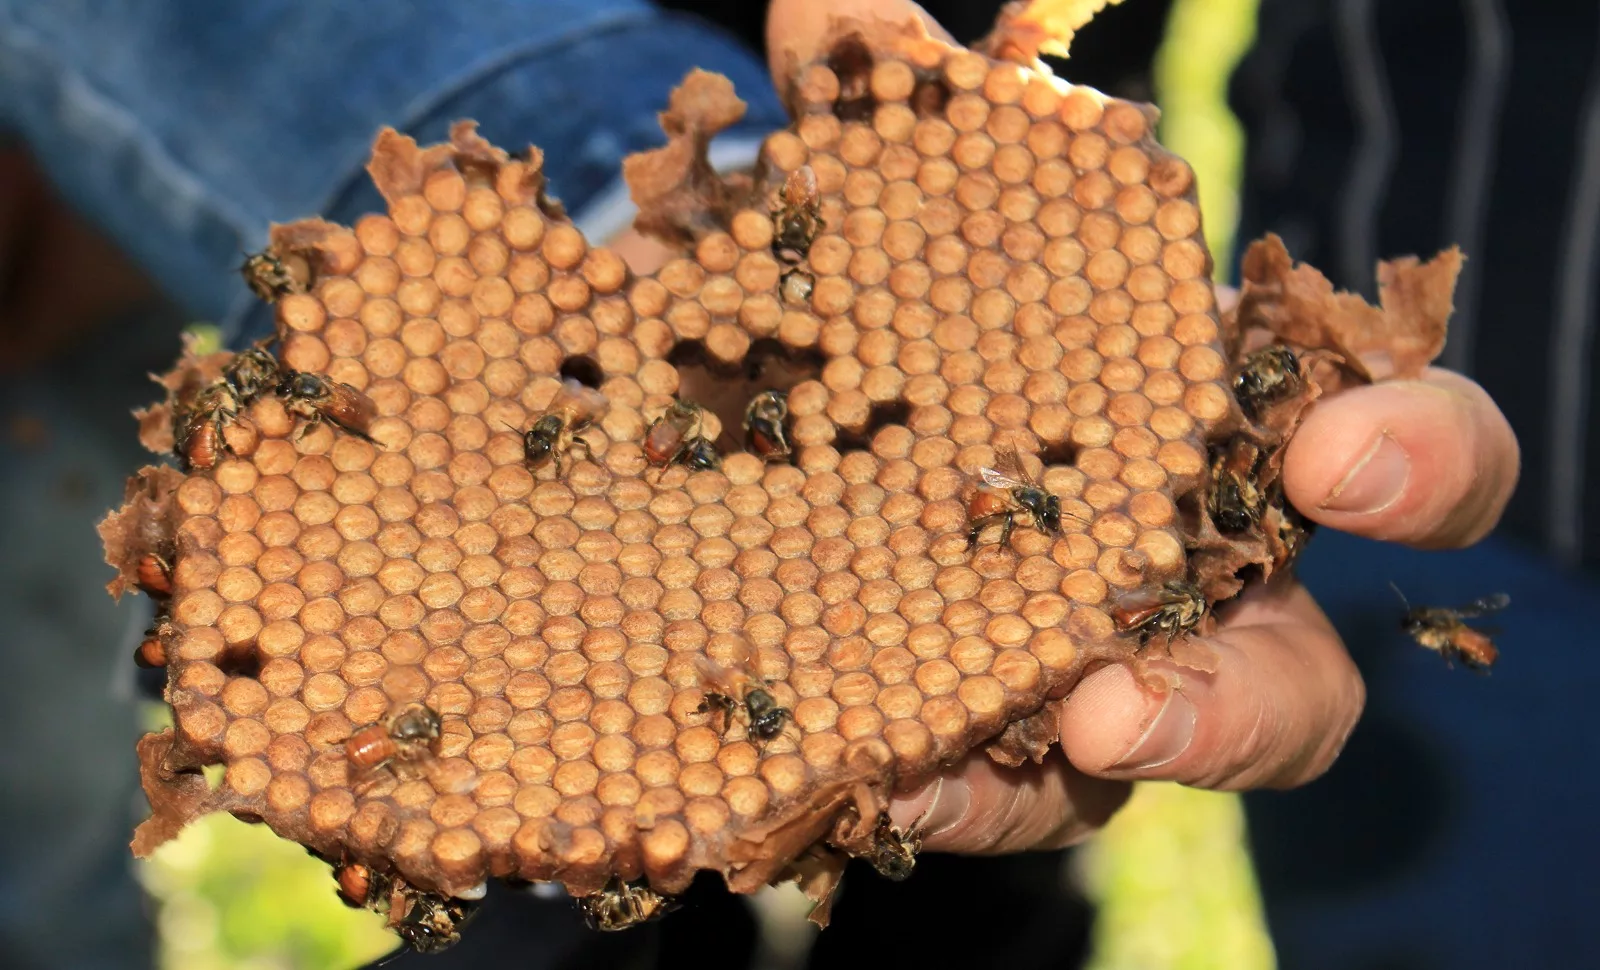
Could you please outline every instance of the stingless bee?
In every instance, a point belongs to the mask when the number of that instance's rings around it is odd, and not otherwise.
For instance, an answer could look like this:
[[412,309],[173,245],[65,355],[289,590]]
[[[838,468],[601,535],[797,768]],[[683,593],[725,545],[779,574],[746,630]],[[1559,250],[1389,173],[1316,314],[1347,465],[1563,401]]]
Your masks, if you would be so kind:
[[578,435],[606,412],[610,404],[602,393],[581,383],[573,378],[566,378],[548,406],[523,435],[524,459],[529,468],[536,470],[553,460],[559,477],[561,458],[576,448],[581,448],[585,459],[589,458],[592,452],[590,441]]
[[399,763],[413,763],[428,757],[442,732],[440,716],[426,705],[414,702],[404,706],[383,724],[371,724],[355,732],[345,743],[346,758],[357,771],[370,772]]
[[137,665],[146,668],[161,668],[167,665],[169,659],[166,641],[176,633],[165,610],[157,613],[151,627],[145,633],[144,638],[135,652],[134,658]]
[[231,385],[225,380],[219,380],[202,389],[186,407],[174,412],[174,434],[176,450],[186,470],[202,470],[214,467],[227,446],[224,435],[228,425],[237,420],[241,402]]
[[687,452],[679,462],[692,471],[720,470],[721,466],[721,455],[709,438],[698,436],[689,441]]
[[396,922],[391,912],[391,925],[406,946],[417,953],[430,954],[442,952],[459,942],[461,929],[477,912],[477,904],[470,901],[408,890],[402,892],[404,911]]
[[816,176],[810,165],[804,165],[788,175],[779,194],[779,204],[773,211],[774,221],[773,252],[784,264],[795,265],[805,259],[812,243],[821,230],[820,200]]
[[753,452],[764,460],[783,460],[790,457],[792,449],[786,435],[785,427],[788,416],[786,393],[775,390],[767,390],[755,396],[750,402],[744,414],[743,425],[750,446]]
[[1265,408],[1293,394],[1302,385],[1298,358],[1288,346],[1274,344],[1253,351],[1244,358],[1233,380],[1233,390],[1245,415],[1255,421]]
[[879,874],[893,881],[903,881],[911,876],[915,866],[916,855],[921,849],[923,832],[922,825],[923,819],[919,818],[904,832],[894,827],[887,810],[879,814],[871,848],[865,858]]
[[624,882],[614,876],[603,890],[577,898],[576,905],[590,929],[608,932],[620,931],[655,920],[677,908],[679,904],[676,898],[656,893],[643,880],[632,883]]
[[980,467],[983,485],[976,489],[968,501],[967,512],[969,518],[968,549],[977,548],[982,532],[999,522],[1002,527],[997,545],[1004,547],[1011,536],[1019,517],[1025,517],[1034,529],[1052,536],[1061,534],[1063,514],[1059,496],[1048,493],[1032,475],[1013,446],[1008,444],[997,447],[996,468]]
[[703,436],[704,409],[694,401],[674,400],[648,428],[641,448],[648,463],[664,470],[674,464],[683,464],[694,470],[704,470],[709,460],[712,468],[720,466],[720,456],[716,454],[714,444]]
[[695,713],[720,712],[724,734],[736,711],[743,708],[747,722],[747,736],[756,740],[761,747],[778,737],[782,733],[785,723],[794,719],[792,711],[780,705],[767,689],[767,682],[759,678],[750,668],[747,646],[730,666],[723,666],[705,657],[697,658],[697,667],[702,680],[707,686],[701,703]]
[[153,598],[160,599],[168,598],[173,594],[172,567],[166,558],[156,552],[148,552],[141,556],[135,566],[135,579],[137,587]]
[[391,878],[363,864],[354,862],[345,862],[334,868],[338,896],[346,905],[355,908],[379,909],[387,905],[393,885]]
[[1120,596],[1111,609],[1111,615],[1119,630],[1126,632],[1138,631],[1142,646],[1160,632],[1170,642],[1188,634],[1202,621],[1208,611],[1208,604],[1198,586],[1182,580],[1171,580],[1159,587],[1134,590]]
[[223,369],[221,379],[229,388],[240,406],[247,405],[264,393],[274,388],[280,380],[280,366],[276,358],[264,348],[269,341],[264,341],[237,353]]
[[284,295],[308,293],[310,280],[309,266],[301,266],[304,262],[303,257],[292,256],[287,259],[281,258],[271,248],[247,256],[239,270],[250,290],[262,301],[272,303]]
[[1264,504],[1263,497],[1257,485],[1257,471],[1261,456],[1260,449],[1242,436],[1237,436],[1217,452],[1212,464],[1212,483],[1208,498],[1209,511],[1214,522],[1222,532],[1243,532],[1260,522]]
[[370,426],[377,413],[376,405],[368,396],[351,386],[314,373],[284,370],[277,386],[277,392],[284,400],[285,407],[291,412],[307,418],[308,422],[300,435],[307,434],[316,423],[327,420],[346,431],[371,442]]
[[1469,669],[1486,670],[1497,660],[1498,650],[1487,633],[1468,626],[1465,620],[1479,618],[1507,607],[1511,601],[1507,594],[1499,593],[1481,597],[1459,608],[1411,607],[1398,588],[1394,587],[1407,609],[1400,622],[1401,629],[1420,645],[1441,655],[1448,662],[1459,660]]

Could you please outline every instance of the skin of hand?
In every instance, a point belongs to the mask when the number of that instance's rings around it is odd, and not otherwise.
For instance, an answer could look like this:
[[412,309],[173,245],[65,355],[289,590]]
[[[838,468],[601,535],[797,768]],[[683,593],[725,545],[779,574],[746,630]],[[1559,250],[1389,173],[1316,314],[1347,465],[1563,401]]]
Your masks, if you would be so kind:
[[[977,750],[917,789],[896,796],[890,815],[902,828],[922,817],[927,850],[990,853],[1062,847],[1079,841],[1105,823],[1124,802],[1135,780],[1166,780],[1209,789],[1289,788],[1311,781],[1330,767],[1359,718],[1365,699],[1364,683],[1332,626],[1305,589],[1289,577],[1274,577],[1220,610],[1218,632],[1207,641],[1220,659],[1215,674],[1180,670],[1181,688],[1160,695],[1143,688],[1123,666],[1104,667],[1086,676],[1062,706],[1059,745],[1040,763],[1005,769]],[[1519,449],[1508,422],[1480,386],[1456,374],[1432,368],[1418,380],[1385,382],[1332,395],[1318,402],[1289,445],[1282,477],[1288,498],[1309,517],[1330,529],[1423,548],[1457,548],[1481,540],[1497,522],[1518,479]],[[834,17],[876,18],[897,22],[920,16],[937,36],[949,36],[910,0],[772,0],[767,29],[770,62],[780,85],[789,65],[815,57]]]

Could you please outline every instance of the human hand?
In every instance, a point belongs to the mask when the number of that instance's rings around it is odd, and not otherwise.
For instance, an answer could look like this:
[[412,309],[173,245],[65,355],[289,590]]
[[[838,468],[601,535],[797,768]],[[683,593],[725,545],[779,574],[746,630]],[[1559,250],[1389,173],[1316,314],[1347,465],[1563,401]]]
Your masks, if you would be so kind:
[[[896,824],[906,826],[924,815],[926,849],[986,853],[1062,847],[1080,840],[1100,826],[1122,805],[1134,780],[1168,780],[1209,789],[1291,788],[1317,778],[1333,763],[1363,709],[1364,684],[1338,636],[1309,593],[1289,576],[1253,586],[1219,612],[1220,624],[1208,642],[1219,658],[1214,674],[1181,670],[1181,689],[1158,695],[1143,687],[1126,666],[1105,667],[1085,677],[1061,707],[1059,747],[1041,763],[1008,770],[977,750],[919,789],[896,797],[890,808]],[[1507,422],[1481,387],[1458,375],[1434,369],[1415,381],[1396,381],[1346,391],[1318,401],[1288,448],[1282,479],[1289,501],[1318,523],[1350,533],[1425,548],[1471,545],[1494,527],[1517,480],[1518,447]],[[875,17],[896,21],[919,15],[937,35],[947,36],[910,0],[773,0],[768,19],[769,57],[778,75],[791,54],[802,63],[818,54],[832,17]]]

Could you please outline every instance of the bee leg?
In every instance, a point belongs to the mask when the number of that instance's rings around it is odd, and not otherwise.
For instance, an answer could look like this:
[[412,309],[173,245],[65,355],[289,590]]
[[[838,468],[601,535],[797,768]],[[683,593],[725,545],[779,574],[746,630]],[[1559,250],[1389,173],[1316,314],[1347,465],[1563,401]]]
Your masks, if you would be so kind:
[[592,460],[592,447],[590,443],[587,439],[580,436],[574,435],[569,446],[569,450],[574,450],[581,445],[583,452],[583,460]]
[[971,523],[968,534],[968,550],[972,549],[978,545],[982,533],[997,519],[999,515],[989,515],[980,517]]
[[1015,527],[1016,516],[1016,512],[1008,512],[1004,514],[1004,522],[1000,538],[998,543],[1002,548],[1007,545]]

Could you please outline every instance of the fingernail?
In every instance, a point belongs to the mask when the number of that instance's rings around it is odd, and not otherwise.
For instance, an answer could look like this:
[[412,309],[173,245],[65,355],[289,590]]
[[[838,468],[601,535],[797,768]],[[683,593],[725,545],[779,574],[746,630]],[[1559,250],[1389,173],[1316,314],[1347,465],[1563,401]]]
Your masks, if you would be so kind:
[[1139,739],[1110,769],[1120,771],[1140,771],[1159,767],[1173,761],[1183,754],[1193,739],[1197,713],[1192,702],[1177,690],[1170,690],[1167,694],[1162,706]]
[[956,824],[964,817],[970,805],[971,791],[965,782],[940,775],[920,788],[894,799],[890,807],[891,819],[897,828],[905,829],[921,820],[923,831],[929,835],[936,835]]
[[1400,498],[1409,479],[1410,461],[1408,454],[1388,433],[1380,435],[1366,453],[1321,503],[1320,508],[1331,511],[1361,514],[1371,514],[1388,508]]

